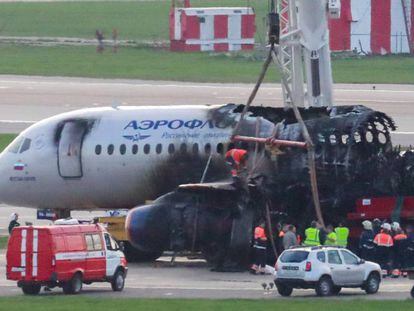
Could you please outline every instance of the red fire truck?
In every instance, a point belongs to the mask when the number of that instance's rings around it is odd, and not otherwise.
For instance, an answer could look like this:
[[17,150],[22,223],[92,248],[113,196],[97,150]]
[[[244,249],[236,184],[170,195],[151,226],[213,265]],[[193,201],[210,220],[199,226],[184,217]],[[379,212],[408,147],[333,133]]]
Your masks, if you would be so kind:
[[362,221],[367,220],[372,220],[376,218],[389,221],[397,221],[403,225],[410,224],[414,224],[414,196],[396,196],[394,197],[368,197],[357,200],[355,211],[347,215],[348,223],[350,230],[350,239],[358,239],[362,230]]
[[88,284],[95,282],[110,282],[114,291],[122,291],[127,273],[127,263],[124,255],[117,243],[107,231],[99,224],[89,224],[85,225],[24,226],[14,228],[8,243],[7,254],[7,279],[17,281],[18,287],[22,288],[23,293],[34,295],[40,292],[41,286],[54,287],[62,287],[65,294],[75,294],[81,291],[83,283]]

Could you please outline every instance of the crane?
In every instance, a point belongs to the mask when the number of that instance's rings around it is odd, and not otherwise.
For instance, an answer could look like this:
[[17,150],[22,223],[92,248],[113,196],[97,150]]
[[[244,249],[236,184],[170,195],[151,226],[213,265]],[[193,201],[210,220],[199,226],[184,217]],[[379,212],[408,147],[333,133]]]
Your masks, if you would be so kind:
[[[284,84],[283,87],[284,103],[286,107],[291,107],[292,101],[299,107],[331,107],[333,103],[332,87],[333,85],[330,54],[328,20],[329,18],[340,19],[341,5],[340,0],[278,0],[278,14],[280,18],[280,38],[278,47],[279,51],[278,55],[282,69],[282,73],[290,87],[291,93],[290,97]],[[304,78],[306,78],[306,90],[304,86]]]

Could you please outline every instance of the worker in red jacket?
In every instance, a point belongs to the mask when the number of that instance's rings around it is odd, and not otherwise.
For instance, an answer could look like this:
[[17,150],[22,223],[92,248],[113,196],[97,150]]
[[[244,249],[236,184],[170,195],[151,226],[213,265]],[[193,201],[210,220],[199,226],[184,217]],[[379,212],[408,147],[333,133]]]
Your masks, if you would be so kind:
[[255,228],[254,233],[254,253],[255,261],[252,267],[251,272],[254,273],[258,273],[265,274],[266,261],[267,251],[267,236],[265,230],[265,223],[261,224]]
[[405,262],[406,257],[407,241],[407,236],[401,228],[397,228],[396,230],[395,228],[395,234],[393,238],[394,239],[393,266],[392,277],[394,278],[398,278],[402,273],[401,269],[407,268]]
[[233,177],[238,177],[241,172],[246,169],[248,155],[247,151],[243,149],[231,149],[226,153],[225,157],[227,164],[228,164],[232,167],[231,173]]
[[381,232],[376,235],[374,239],[374,243],[376,246],[376,260],[381,267],[383,276],[389,275],[390,268],[390,264],[392,252],[392,247],[394,246],[394,242],[392,237],[390,233],[391,231],[391,224],[385,223]]

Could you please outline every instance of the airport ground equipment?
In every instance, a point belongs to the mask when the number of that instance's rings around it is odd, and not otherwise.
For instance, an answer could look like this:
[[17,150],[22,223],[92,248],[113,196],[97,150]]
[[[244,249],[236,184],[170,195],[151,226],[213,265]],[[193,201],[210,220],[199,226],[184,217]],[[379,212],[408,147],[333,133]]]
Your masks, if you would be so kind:
[[125,256],[116,242],[108,232],[99,224],[88,225],[63,225],[41,226],[24,226],[14,228],[8,242],[6,258],[7,262],[7,279],[17,281],[17,285],[21,288],[24,294],[35,295],[39,293],[43,285],[49,288],[61,287],[65,294],[76,294],[80,292],[83,284],[90,284],[94,282],[109,282],[114,291],[123,291],[128,268]]
[[327,246],[307,247],[299,246],[284,251],[278,259],[275,266],[275,284],[280,295],[285,296],[290,296],[295,288],[306,289],[315,289],[317,295],[321,296],[338,295],[342,288],[348,287],[353,288],[361,288],[368,294],[375,294],[379,290],[381,279],[381,269],[378,264],[360,259],[350,251],[344,248],[332,246]]

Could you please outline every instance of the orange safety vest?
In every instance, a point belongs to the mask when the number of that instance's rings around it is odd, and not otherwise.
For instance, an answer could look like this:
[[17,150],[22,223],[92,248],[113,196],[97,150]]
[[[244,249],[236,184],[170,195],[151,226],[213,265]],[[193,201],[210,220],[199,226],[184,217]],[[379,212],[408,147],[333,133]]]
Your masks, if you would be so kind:
[[245,159],[246,154],[247,156],[247,151],[242,149],[232,149],[228,151],[227,152],[225,156],[225,157],[227,161],[233,168],[231,172],[233,176],[237,176],[238,172],[241,168],[241,164]]
[[397,241],[398,241],[402,240],[407,239],[407,235],[405,234],[398,234],[394,236],[394,240]]
[[258,240],[259,239],[263,241],[267,241],[267,237],[265,231],[265,229],[261,227],[256,227],[254,232],[254,236],[255,240]]
[[393,241],[392,236],[386,233],[380,233],[375,236],[374,243],[379,246],[391,247],[394,245]]

